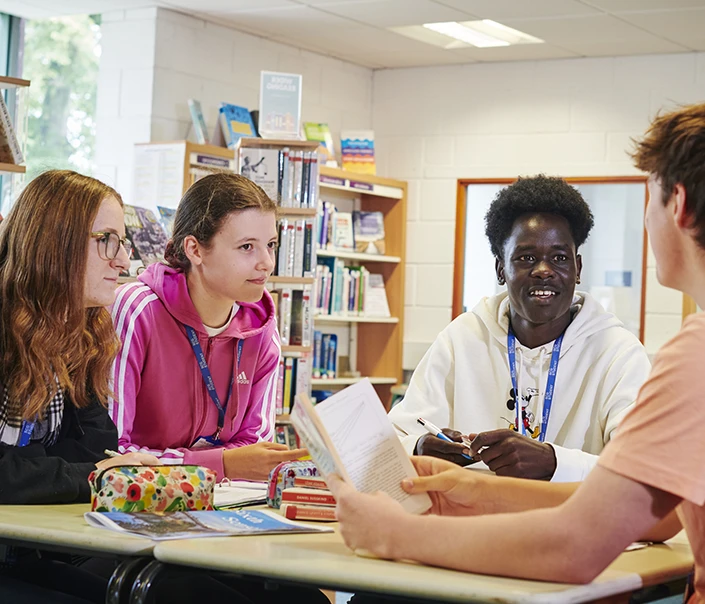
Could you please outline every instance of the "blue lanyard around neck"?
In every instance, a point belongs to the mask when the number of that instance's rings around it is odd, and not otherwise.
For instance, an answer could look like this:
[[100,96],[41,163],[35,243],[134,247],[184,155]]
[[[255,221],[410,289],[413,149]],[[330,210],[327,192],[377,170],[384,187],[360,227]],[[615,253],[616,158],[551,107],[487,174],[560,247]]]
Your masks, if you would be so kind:
[[[218,410],[218,422],[217,429],[212,438],[214,441],[218,441],[224,424],[226,410],[231,396],[234,382],[235,372],[235,368],[232,372],[226,399],[223,405],[217,393],[204,353],[198,339],[197,332],[191,326],[184,325],[189,341],[197,360],[201,374],[209,395]],[[243,344],[243,340],[239,339],[237,347],[237,367],[239,367]]]
[[[564,333],[562,333],[554,342],[543,402],[543,408],[539,438],[539,442],[544,442],[555,388],[555,383]],[[507,340],[509,367],[512,384],[515,395],[515,409],[517,425],[517,429],[522,435],[526,435],[526,431],[523,420],[522,413],[522,399],[521,394],[518,389],[516,365],[516,339],[510,325],[508,332]]]

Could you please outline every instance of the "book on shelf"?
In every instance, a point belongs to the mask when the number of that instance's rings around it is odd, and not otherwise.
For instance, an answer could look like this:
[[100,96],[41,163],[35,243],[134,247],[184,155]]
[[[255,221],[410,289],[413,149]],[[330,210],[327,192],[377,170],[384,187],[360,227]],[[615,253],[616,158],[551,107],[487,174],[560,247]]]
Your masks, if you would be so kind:
[[294,427],[291,425],[287,425],[277,424],[275,427],[275,439],[277,443],[284,445],[291,449],[299,448],[299,444]]
[[[301,353],[297,356],[287,356],[283,357],[283,377],[279,381],[277,385],[278,390],[276,398],[277,402],[276,415],[285,415],[290,413],[294,405],[295,397],[297,394],[304,393],[309,394],[311,387],[311,357],[310,353]],[[293,443],[289,442],[283,442],[291,447]]]
[[133,252],[145,266],[157,262],[163,261],[165,248],[168,238],[162,226],[154,214],[150,209],[125,204],[123,208],[124,212],[126,233],[133,245]]
[[227,103],[221,103],[219,110],[219,122],[223,140],[228,149],[234,149],[239,139],[245,137],[250,138],[256,136],[255,129],[249,110],[247,108]]
[[313,277],[315,268],[315,259],[313,241],[314,219],[306,219],[294,220],[286,218],[281,218],[278,227],[279,233],[278,250],[275,260],[274,275],[288,277]]
[[159,514],[147,512],[86,512],[84,517],[88,524],[94,527],[108,529],[154,540],[162,540],[207,537],[272,534],[285,534],[328,532],[325,528],[296,523],[283,518],[278,514],[264,510],[236,510],[230,511],[219,510],[213,511],[178,512]]
[[[384,288],[383,278],[380,284],[379,278],[375,278],[375,285],[377,289],[373,299],[374,303],[371,308],[368,303],[370,273],[367,268],[359,266],[345,266],[344,259],[332,257],[320,257],[318,261],[315,276],[315,285],[316,297],[314,307],[315,316],[349,317],[364,316],[389,316],[382,313],[379,287]],[[369,312],[370,308],[374,309],[373,313]]]
[[173,231],[173,226],[176,209],[160,206],[156,206],[159,212],[160,218],[160,222],[168,238],[172,237]]
[[239,173],[249,178],[262,187],[270,198],[283,208],[316,208],[318,203],[318,175],[319,169],[317,152],[286,147],[274,148],[266,146],[266,140],[261,147],[249,146],[240,146],[238,166]]
[[261,187],[272,200],[276,201],[278,197],[279,161],[279,149],[265,148],[245,147],[240,149],[239,158],[239,173],[251,180]]
[[353,218],[352,213],[337,211],[332,214],[331,221],[330,245],[336,250],[355,251],[355,241],[353,229]]
[[188,99],[188,105],[194,131],[198,144],[205,145],[209,144],[208,132],[201,105],[200,101],[193,99]]
[[384,255],[386,248],[385,243],[384,218],[382,212],[376,211],[372,212],[358,211],[353,211],[352,215],[355,238],[355,248],[358,253],[379,254]]
[[302,75],[265,71],[261,71],[260,84],[259,118],[258,131],[263,138],[278,139],[299,139],[301,124]]
[[282,503],[280,509],[280,513],[286,518],[290,520],[310,521],[331,522],[336,521],[335,508],[329,506],[307,505],[286,503]]
[[304,122],[303,127],[306,140],[312,141],[320,143],[319,149],[323,148],[326,158],[326,165],[332,167],[339,167],[335,157],[335,152],[333,139],[328,123]]
[[0,94],[0,162],[4,163],[20,165],[25,161],[22,152],[12,121],[9,111],[2,94]]
[[319,403],[334,395],[336,391],[330,390],[313,389],[311,393],[312,401],[316,403]]
[[313,341],[312,372],[312,377],[318,379],[330,379],[335,378],[337,374],[338,356],[338,338],[337,334],[331,334],[315,331]]
[[358,173],[372,175],[376,174],[374,151],[374,132],[371,130],[361,130],[357,131],[345,131],[341,132],[341,151],[342,169]]
[[400,503],[408,513],[423,513],[431,507],[431,501],[427,494],[407,494],[401,487],[402,480],[417,475],[407,453],[402,446],[379,398],[369,380],[364,379],[314,406],[306,394],[298,395],[290,419],[323,476],[335,473],[358,490],[367,493],[383,491]]

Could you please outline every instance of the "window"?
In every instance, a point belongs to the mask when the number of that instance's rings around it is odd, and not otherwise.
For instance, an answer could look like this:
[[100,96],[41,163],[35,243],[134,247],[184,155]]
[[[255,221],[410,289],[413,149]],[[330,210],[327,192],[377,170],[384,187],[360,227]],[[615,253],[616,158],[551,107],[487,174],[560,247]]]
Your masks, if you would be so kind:
[[90,175],[93,169],[97,83],[100,52],[100,16],[79,15],[68,17],[25,21],[25,44],[22,77],[31,80],[26,154],[27,178],[30,179],[46,169],[71,169]]

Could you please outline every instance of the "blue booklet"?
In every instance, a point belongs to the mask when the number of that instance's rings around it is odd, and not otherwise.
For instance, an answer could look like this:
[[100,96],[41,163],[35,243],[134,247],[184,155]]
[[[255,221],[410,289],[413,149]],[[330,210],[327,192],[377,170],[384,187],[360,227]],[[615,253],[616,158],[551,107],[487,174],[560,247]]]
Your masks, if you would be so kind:
[[86,512],[84,517],[90,526],[104,528],[154,540],[161,540],[206,537],[248,535],[332,532],[331,528],[314,526],[288,520],[273,512],[262,510],[240,510],[230,511],[219,510],[215,511],[174,512],[161,514],[146,512]]
[[228,149],[234,149],[239,139],[243,137],[257,137],[256,130],[250,113],[247,108],[226,103],[222,103],[219,112],[219,119],[224,140]]

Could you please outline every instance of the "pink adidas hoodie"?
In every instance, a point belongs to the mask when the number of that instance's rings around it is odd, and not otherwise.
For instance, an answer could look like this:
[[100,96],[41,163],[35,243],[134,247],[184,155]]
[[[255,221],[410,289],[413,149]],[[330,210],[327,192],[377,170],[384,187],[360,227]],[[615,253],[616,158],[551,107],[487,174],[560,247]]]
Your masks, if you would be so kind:
[[[196,330],[219,396],[225,402],[231,375],[235,375],[233,391],[226,410],[225,423],[220,437],[226,449],[273,439],[278,367],[280,348],[272,299],[267,291],[258,303],[242,303],[227,329],[215,337],[209,338],[189,295],[185,275],[180,271],[161,264],[151,264],[136,282],[119,287],[111,316],[123,346],[114,364],[114,390],[116,398],[109,401],[110,414],[118,430],[120,452],[142,451],[156,455],[166,463],[199,464],[215,470],[220,478],[224,477],[222,455],[223,447],[190,448],[199,437],[212,435],[217,427],[217,409],[209,395],[183,325],[189,325]],[[244,339],[239,367],[236,352],[238,339]]]

